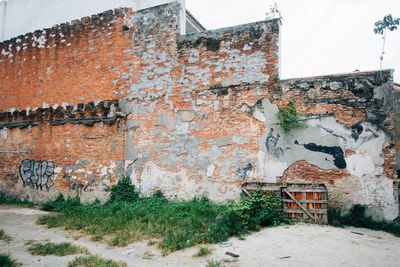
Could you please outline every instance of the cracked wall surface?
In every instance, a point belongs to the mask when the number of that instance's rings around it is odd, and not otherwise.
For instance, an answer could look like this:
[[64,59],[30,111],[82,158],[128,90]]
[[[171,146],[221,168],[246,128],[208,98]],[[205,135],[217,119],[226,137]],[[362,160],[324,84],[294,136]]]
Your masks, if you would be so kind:
[[[64,25],[26,35],[1,43],[1,88],[5,88],[0,101],[0,119],[1,147],[0,184],[2,192],[39,201],[54,197],[60,192],[72,195],[76,193],[88,202],[97,197],[105,201],[112,184],[122,175],[128,175],[141,193],[148,196],[159,189],[171,199],[187,199],[204,195],[217,202],[239,198],[242,183],[249,182],[287,183],[292,182],[314,182],[327,184],[331,205],[348,209],[355,204],[367,205],[369,214],[381,219],[395,219],[398,214],[396,163],[399,99],[393,90],[392,71],[356,73],[279,81],[279,20],[271,20],[181,36],[179,32],[179,4],[173,3],[135,12],[128,9],[119,9]],[[275,115],[292,100],[297,110],[306,121],[305,126],[285,134]]]

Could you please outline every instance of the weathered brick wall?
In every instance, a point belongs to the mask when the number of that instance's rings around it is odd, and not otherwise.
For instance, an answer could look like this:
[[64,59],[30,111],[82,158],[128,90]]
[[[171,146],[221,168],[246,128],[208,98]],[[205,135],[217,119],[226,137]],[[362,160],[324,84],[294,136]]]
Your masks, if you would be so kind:
[[[394,218],[398,212],[398,199],[395,154],[394,139],[392,135],[393,121],[399,113],[398,99],[393,94],[392,70],[382,72],[382,78],[379,71],[375,72],[358,73],[301,79],[287,80],[282,82],[283,99],[290,99],[295,101],[298,109],[306,114],[309,119],[308,127],[314,127],[317,138],[303,138],[299,132],[294,132],[290,140],[298,139],[306,139],[308,143],[316,146],[307,146],[307,153],[323,152],[320,156],[331,154],[338,159],[341,155],[344,160],[341,167],[334,163],[337,168],[325,170],[317,167],[320,162],[316,161],[316,166],[307,161],[299,161],[287,168],[281,179],[286,182],[303,181],[323,182],[328,186],[331,206],[343,206],[347,209],[356,203],[369,206],[368,212],[378,218]],[[326,140],[333,137],[339,139],[332,142]],[[337,149],[335,155],[331,153],[335,145]]]
[[0,107],[0,111],[25,110],[32,110],[40,108],[63,106],[63,107],[100,100],[116,99],[123,98],[129,88],[128,80],[136,81],[132,70],[140,68],[139,63],[132,60],[133,55],[129,54],[130,40],[126,38],[122,26],[126,12],[123,8],[113,11],[109,11],[80,20],[27,34],[4,42],[0,44],[1,57],[0,62],[0,85],[2,92]]
[[22,112],[16,112],[16,118],[21,120],[0,124],[1,138],[0,142],[1,172],[1,179],[0,188],[1,192],[11,196],[17,196],[39,202],[52,198],[60,192],[73,196],[77,193],[88,192],[82,196],[85,201],[92,201],[97,197],[101,199],[105,198],[110,190],[110,186],[124,172],[124,144],[125,140],[124,125],[124,120],[117,118],[115,108],[119,102],[114,100],[109,102],[91,103],[76,106],[66,110],[60,108],[55,110],[49,109],[39,109],[23,117]]
[[[216,201],[239,198],[242,184],[249,181],[278,183],[297,182],[322,182],[328,186],[332,205],[348,207],[355,204],[366,204],[370,213],[378,218],[393,219],[398,215],[398,202],[396,190],[394,138],[392,134],[399,101],[393,97],[392,71],[375,72],[279,81],[279,20],[272,20],[183,36],[179,36],[179,5],[174,3],[136,12],[120,9],[46,31],[44,39],[38,37],[44,33],[29,34],[2,44],[1,71],[3,95],[1,101],[0,127],[2,132],[0,178],[1,191],[39,201],[52,197],[58,193],[79,194],[86,202],[98,197],[104,200],[111,184],[122,175],[128,175],[143,195],[150,195],[159,188],[170,198],[189,199],[196,195],[206,195]],[[277,123],[276,113],[291,100],[299,112],[308,119],[304,128],[296,129],[286,135]]]

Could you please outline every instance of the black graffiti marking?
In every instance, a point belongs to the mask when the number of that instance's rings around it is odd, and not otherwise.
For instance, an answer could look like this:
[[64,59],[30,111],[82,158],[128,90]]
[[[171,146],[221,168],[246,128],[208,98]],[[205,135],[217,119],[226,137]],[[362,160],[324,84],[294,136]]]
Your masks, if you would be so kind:
[[[361,124],[357,123],[351,126],[351,133],[350,135],[346,133],[331,129],[320,126],[323,129],[334,136],[342,139],[345,143],[346,144],[350,143],[353,147],[353,149],[357,149],[362,145],[367,142],[378,137],[379,137],[379,135],[371,130],[372,129],[368,129],[364,130],[364,128]],[[367,135],[364,136],[360,136],[363,132]],[[366,134],[368,132],[371,134]]]
[[314,143],[303,144],[299,144],[297,140],[296,139],[295,144],[303,145],[306,149],[307,149],[311,151],[320,152],[327,154],[332,155],[334,159],[334,164],[337,168],[342,169],[346,168],[347,165],[344,157],[344,153],[342,149],[338,146],[327,146],[317,145]]
[[51,177],[54,172],[54,163],[51,161],[38,161],[25,159],[21,163],[19,170],[24,186],[28,185],[34,188],[42,190],[44,185],[47,191],[54,185],[53,180],[52,182]]
[[278,133],[276,137],[273,135],[273,130],[274,129],[270,128],[270,131],[266,139],[266,144],[267,152],[273,156],[277,158],[283,156],[283,152],[282,148],[276,146],[280,138],[280,136]]
[[244,167],[240,168],[237,169],[237,173],[239,177],[239,178],[243,180],[247,178],[247,172],[252,170],[253,168],[252,164],[251,163],[247,163]]

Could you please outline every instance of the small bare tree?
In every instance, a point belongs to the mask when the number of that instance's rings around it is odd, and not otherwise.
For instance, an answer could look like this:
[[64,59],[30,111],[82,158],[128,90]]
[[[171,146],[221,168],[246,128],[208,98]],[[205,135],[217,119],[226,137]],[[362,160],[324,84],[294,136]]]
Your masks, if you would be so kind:
[[374,30],[375,34],[377,34],[382,35],[383,43],[382,50],[380,58],[380,67],[381,77],[382,75],[382,70],[383,58],[385,53],[384,48],[385,50],[385,46],[386,36],[387,30],[392,31],[397,30],[397,26],[400,22],[400,18],[393,18],[391,14],[387,14],[389,15],[384,16],[383,20],[375,22],[375,26]]

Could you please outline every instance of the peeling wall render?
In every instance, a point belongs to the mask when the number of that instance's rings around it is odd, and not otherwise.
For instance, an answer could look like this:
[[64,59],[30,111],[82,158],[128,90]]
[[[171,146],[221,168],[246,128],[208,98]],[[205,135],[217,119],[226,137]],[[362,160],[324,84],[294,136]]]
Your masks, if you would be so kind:
[[[392,220],[398,216],[398,198],[396,168],[396,154],[399,150],[398,131],[399,97],[393,90],[392,70],[356,73],[279,81],[279,20],[272,20],[180,36],[179,31],[180,4],[172,3],[134,12],[127,8],[108,11],[88,19],[55,27],[44,32],[37,32],[0,43],[1,88],[5,88],[0,100],[0,187],[1,193],[41,201],[54,197],[60,192],[71,195],[79,194],[83,200],[106,199],[111,186],[123,175],[128,175],[143,195],[150,195],[158,189],[171,199],[186,199],[204,195],[217,202],[239,198],[242,183],[251,182],[287,183],[292,182],[318,182],[328,185],[330,205],[348,209],[355,204],[367,205],[369,214],[379,219]],[[276,113],[290,101],[294,102],[297,110],[307,121],[305,127],[296,129],[286,134],[277,122]]]

